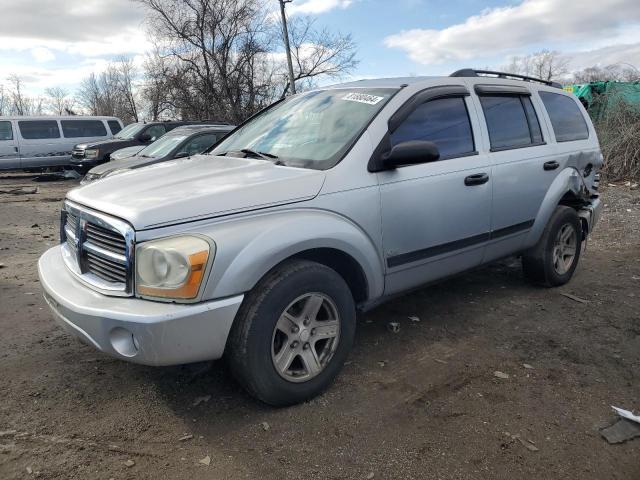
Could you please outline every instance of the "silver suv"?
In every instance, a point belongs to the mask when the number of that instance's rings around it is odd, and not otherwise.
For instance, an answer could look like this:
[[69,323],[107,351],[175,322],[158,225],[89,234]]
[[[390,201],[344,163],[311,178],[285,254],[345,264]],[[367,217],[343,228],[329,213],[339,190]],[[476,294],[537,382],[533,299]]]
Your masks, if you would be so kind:
[[69,191],[62,214],[61,244],[47,251],[39,260],[39,274],[47,301],[60,325],[94,347],[117,358],[150,365],[180,364],[226,357],[238,381],[254,396],[272,405],[287,405],[311,398],[327,387],[340,371],[354,340],[357,310],[366,310],[401,292],[510,255],[521,255],[525,276],[549,288],[567,283],[577,267],[583,241],[596,224],[600,209],[596,174],[603,160],[593,126],[579,101],[553,83],[465,69],[449,77],[364,80],[310,91],[277,102],[236,129],[209,154],[153,165]]

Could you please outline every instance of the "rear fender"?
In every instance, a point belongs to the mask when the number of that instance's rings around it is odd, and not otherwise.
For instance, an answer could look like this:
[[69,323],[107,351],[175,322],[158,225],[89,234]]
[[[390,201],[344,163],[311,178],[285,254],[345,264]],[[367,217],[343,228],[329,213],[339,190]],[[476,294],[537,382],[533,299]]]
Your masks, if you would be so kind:
[[555,179],[548,190],[542,202],[533,226],[529,232],[525,241],[525,247],[528,248],[536,244],[540,238],[549,220],[555,209],[560,203],[563,197],[569,192],[577,198],[585,200],[585,204],[588,200],[588,191],[585,185],[581,174],[574,168],[569,167],[560,172]]

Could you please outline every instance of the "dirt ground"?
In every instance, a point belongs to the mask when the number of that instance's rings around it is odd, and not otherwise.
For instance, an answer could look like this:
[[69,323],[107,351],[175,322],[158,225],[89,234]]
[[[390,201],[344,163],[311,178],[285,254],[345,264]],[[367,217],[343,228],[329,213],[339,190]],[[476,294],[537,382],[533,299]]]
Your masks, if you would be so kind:
[[[37,256],[57,243],[59,210],[63,196],[77,181],[36,182],[28,175],[2,175],[0,189],[17,185],[38,186],[38,193],[29,195],[0,194],[0,423],[0,478],[91,479],[257,479],[640,479],[640,438],[618,445],[608,445],[598,431],[616,420],[609,405],[640,411],[640,191],[618,185],[604,190],[605,212],[571,283],[559,289],[540,289],[524,282],[518,260],[506,261],[409,294],[361,316],[355,348],[341,376],[326,394],[304,405],[274,410],[251,399],[230,379],[223,362],[166,368],[139,366],[112,359],[76,341],[56,327],[42,297],[36,271]],[[400,322],[398,334],[386,330],[390,321]],[[584,299],[584,303],[564,297],[563,292]],[[496,378],[494,371],[506,372],[509,378]]]

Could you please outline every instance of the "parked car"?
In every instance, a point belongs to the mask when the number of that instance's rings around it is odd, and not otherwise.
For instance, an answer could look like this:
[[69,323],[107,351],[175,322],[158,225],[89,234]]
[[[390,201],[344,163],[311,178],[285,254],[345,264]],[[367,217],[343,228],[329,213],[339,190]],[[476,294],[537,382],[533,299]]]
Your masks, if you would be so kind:
[[110,140],[95,142],[89,142],[76,145],[73,149],[71,162],[78,171],[85,172],[97,165],[109,161],[111,153],[124,147],[137,146],[144,147],[152,143],[166,133],[179,126],[203,123],[194,121],[165,121],[161,122],[141,122],[129,124]]
[[73,147],[80,141],[96,141],[109,139],[122,128],[122,122],[116,117],[79,116],[0,116],[0,170],[39,169],[48,167],[69,166]]
[[146,147],[146,145],[136,145],[131,147],[127,147],[116,150],[109,155],[109,161],[120,160],[124,158],[128,158],[133,156]]
[[191,125],[176,128],[165,135],[133,156],[119,160],[113,160],[95,167],[86,174],[81,183],[86,184],[105,177],[169,160],[187,157],[203,153],[236,127],[229,125]]
[[408,290],[511,255],[521,255],[525,276],[549,288],[567,283],[575,273],[583,241],[594,228],[601,210],[596,177],[603,160],[593,125],[577,98],[550,82],[465,69],[447,77],[366,80],[307,91],[281,100],[239,127],[206,155],[131,171],[69,191],[62,214],[61,244],[47,251],[39,260],[39,274],[45,297],[58,322],[70,332],[116,358],[149,365],[181,364],[226,357],[237,380],[253,395],[271,405],[286,405],[306,400],[322,392],[339,373],[351,347],[356,329],[356,308],[365,311]]

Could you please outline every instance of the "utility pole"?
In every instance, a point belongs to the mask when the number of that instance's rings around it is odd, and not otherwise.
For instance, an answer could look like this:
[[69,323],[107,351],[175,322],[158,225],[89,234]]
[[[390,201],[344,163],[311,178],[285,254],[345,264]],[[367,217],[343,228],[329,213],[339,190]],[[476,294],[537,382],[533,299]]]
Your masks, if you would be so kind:
[[289,81],[291,89],[292,94],[296,94],[295,83],[295,76],[294,76],[292,60],[289,39],[286,16],[285,13],[285,3],[289,3],[293,0],[279,0],[282,19],[283,29],[283,34],[287,57],[289,74]]

